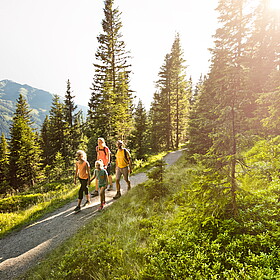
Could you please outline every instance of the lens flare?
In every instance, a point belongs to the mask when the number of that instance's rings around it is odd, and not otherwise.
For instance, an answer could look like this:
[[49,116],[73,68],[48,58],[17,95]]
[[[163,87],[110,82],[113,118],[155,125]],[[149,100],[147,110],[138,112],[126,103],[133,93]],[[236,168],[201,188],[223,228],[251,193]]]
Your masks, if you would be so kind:
[[270,0],[269,4],[271,9],[279,9],[280,11],[280,0]]

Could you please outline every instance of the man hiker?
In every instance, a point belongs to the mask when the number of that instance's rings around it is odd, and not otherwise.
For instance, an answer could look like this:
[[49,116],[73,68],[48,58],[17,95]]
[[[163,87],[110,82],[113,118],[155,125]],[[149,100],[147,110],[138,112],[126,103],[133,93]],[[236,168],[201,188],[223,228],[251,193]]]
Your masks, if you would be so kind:
[[125,180],[127,184],[127,190],[131,190],[131,183],[130,185],[129,175],[132,171],[132,164],[130,152],[127,149],[123,147],[124,145],[122,141],[118,139],[117,144],[118,149],[116,155],[116,188],[117,192],[113,199],[117,199],[121,196],[120,187],[120,179],[122,174]]

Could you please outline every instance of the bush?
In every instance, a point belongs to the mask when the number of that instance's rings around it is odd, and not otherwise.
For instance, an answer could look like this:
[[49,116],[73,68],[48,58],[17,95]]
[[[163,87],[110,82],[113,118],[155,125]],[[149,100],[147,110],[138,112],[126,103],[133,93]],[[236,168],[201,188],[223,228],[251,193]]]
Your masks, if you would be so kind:
[[40,200],[42,199],[43,195],[38,193],[37,194],[19,195],[13,196],[6,198],[0,200],[0,212],[4,213],[9,212],[7,213],[12,212],[20,210],[25,209],[35,204]]

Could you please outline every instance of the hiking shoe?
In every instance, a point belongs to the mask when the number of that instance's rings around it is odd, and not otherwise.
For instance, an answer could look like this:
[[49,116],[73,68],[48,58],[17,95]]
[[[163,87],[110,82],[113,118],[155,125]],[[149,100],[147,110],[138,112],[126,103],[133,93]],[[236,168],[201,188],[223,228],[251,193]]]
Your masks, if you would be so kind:
[[109,188],[108,186],[107,191],[109,191],[113,190],[113,185],[109,185]]
[[100,205],[99,209],[98,207],[98,211],[102,211],[103,209],[103,205]]
[[91,195],[91,197],[95,197],[99,195],[98,191],[96,189]]
[[121,193],[119,192],[117,192],[115,196],[114,195],[113,199],[117,199],[121,197]]
[[127,191],[131,190],[131,186],[128,186],[127,189]]
[[74,210],[75,212],[80,211],[81,207],[80,206],[76,206],[76,208]]
[[84,208],[87,204],[90,204],[90,201],[87,200],[83,205]]

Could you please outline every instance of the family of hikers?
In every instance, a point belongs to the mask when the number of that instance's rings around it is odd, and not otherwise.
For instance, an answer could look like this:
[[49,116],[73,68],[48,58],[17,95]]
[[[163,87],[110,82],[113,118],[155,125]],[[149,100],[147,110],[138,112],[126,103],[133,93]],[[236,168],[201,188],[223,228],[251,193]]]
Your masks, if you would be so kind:
[[[76,184],[78,178],[80,182],[80,188],[78,194],[78,204],[74,211],[80,211],[81,207],[81,203],[83,198],[83,193],[85,193],[86,201],[83,206],[85,206],[90,203],[90,199],[89,188],[91,182],[95,179],[95,189],[91,196],[94,197],[100,195],[100,206],[98,210],[102,210],[105,204],[105,190],[110,191],[114,188],[113,187],[111,172],[111,151],[106,145],[104,138],[98,138],[98,144],[96,147],[96,157],[95,168],[93,173],[93,177],[91,177],[90,166],[85,152],[81,150],[77,151],[76,155],[77,159],[74,180],[74,184]],[[132,162],[130,153],[124,146],[123,142],[119,139],[116,144],[117,145],[116,160],[116,194],[112,199],[117,199],[121,196],[120,185],[120,179],[122,174],[127,184],[127,190],[131,190],[131,183],[130,185],[129,175],[132,171]]]

